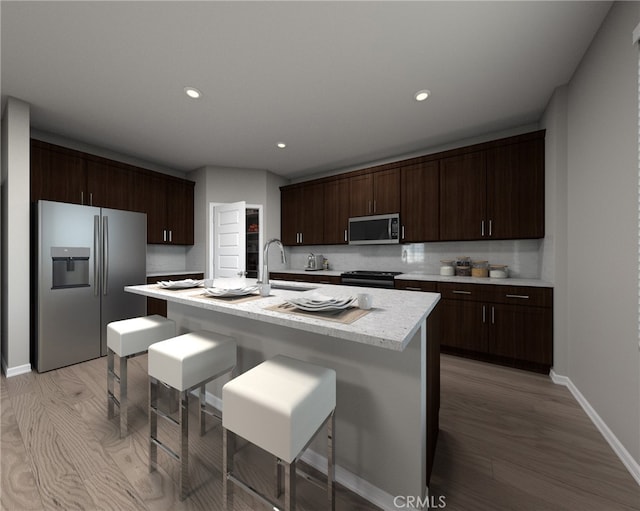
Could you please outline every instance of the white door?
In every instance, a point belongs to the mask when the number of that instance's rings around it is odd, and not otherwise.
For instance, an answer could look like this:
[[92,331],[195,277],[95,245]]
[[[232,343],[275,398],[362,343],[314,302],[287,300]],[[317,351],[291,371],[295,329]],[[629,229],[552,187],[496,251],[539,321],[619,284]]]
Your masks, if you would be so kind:
[[220,205],[214,208],[214,252],[213,256],[214,262],[214,273],[213,278],[224,277],[239,277],[245,275],[246,267],[246,227],[245,223],[246,213],[246,203],[244,201]]

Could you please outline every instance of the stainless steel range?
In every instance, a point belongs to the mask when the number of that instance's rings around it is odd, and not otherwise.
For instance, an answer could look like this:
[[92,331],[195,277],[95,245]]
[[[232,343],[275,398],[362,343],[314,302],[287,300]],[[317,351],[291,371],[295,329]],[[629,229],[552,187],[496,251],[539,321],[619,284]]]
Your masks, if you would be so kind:
[[394,288],[394,277],[402,273],[403,272],[391,272],[367,270],[358,270],[354,271],[348,271],[341,274],[341,278],[342,284],[347,285],[367,287],[386,288]]

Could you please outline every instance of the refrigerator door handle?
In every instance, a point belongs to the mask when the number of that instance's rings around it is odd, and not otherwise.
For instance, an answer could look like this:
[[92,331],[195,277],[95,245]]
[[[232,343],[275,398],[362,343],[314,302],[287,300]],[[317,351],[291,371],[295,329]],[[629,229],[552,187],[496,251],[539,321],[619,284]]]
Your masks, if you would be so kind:
[[108,288],[109,259],[109,240],[108,217],[103,215],[103,252],[102,263],[103,269],[102,273],[103,277],[103,295],[107,296]]
[[93,255],[93,271],[94,273],[93,278],[94,296],[99,296],[99,283],[100,267],[99,263],[100,245],[100,218],[98,215],[94,215],[94,224]]

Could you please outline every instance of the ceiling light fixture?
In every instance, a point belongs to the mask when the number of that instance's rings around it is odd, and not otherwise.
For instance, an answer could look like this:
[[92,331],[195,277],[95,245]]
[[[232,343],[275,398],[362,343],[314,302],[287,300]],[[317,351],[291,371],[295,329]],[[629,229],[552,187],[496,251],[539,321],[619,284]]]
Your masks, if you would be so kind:
[[184,87],[184,90],[187,95],[188,96],[193,99],[199,99],[202,95],[202,93],[197,89],[196,88],[187,86],[188,87]]
[[414,96],[415,100],[419,102],[425,101],[431,94],[432,93],[428,90],[424,89],[417,92]]
[[278,148],[284,149],[286,146],[287,145],[283,142],[278,142],[277,145]]

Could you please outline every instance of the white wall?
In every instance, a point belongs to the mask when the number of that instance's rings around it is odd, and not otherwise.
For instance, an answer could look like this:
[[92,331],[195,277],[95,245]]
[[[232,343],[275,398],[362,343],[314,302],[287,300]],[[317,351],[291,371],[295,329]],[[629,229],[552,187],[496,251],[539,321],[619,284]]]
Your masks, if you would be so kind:
[[566,261],[556,269],[556,275],[566,271],[568,299],[567,316],[568,354],[567,375],[635,460],[640,464],[640,354],[638,350],[638,110],[638,47],[632,44],[632,32],[640,20],[640,2],[615,2],[610,12],[568,86],[567,205],[568,248]]
[[[187,252],[187,266],[208,269],[208,263],[210,242],[207,224],[210,202],[227,203],[240,201],[263,206],[264,234],[264,240],[274,237],[280,238],[280,196],[279,187],[288,183],[285,179],[265,170],[212,167],[203,167],[190,173],[188,177],[196,182],[195,205],[195,245]],[[277,268],[279,261],[270,255],[270,267]]]
[[567,228],[567,151],[568,123],[567,118],[568,86],[563,86],[556,90],[547,107],[541,122],[541,128],[546,129],[545,144],[545,236],[541,246],[541,279],[554,283],[554,371],[565,376],[568,371],[568,340],[567,309],[568,305],[567,260],[568,233]]
[[30,144],[29,140],[30,126],[29,104],[9,97],[2,118],[2,231],[2,369],[8,376],[30,371],[30,334],[29,321],[30,315],[29,284],[30,244]]

